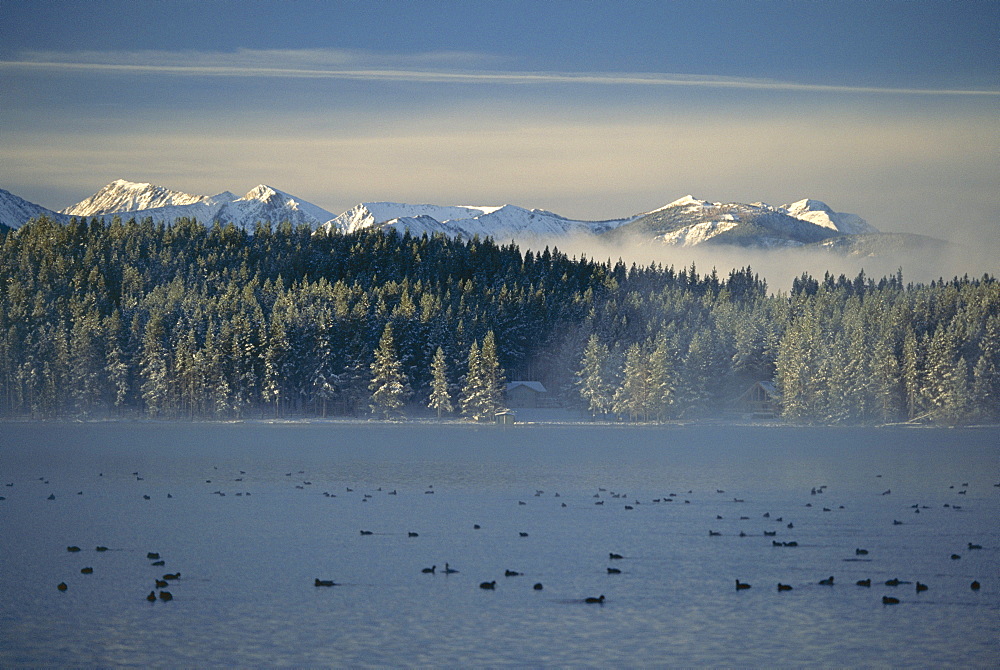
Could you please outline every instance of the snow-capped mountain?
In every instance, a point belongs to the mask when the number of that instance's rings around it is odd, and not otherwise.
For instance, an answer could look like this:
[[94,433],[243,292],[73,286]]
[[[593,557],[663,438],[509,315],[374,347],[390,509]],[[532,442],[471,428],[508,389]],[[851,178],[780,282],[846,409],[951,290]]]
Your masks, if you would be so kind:
[[[43,215],[65,222],[72,216],[87,217],[133,216],[168,223],[182,216],[208,223],[219,221],[252,230],[257,222],[279,223],[285,221],[333,233],[349,233],[368,228],[394,229],[415,234],[491,237],[499,241],[598,235],[608,241],[625,240],[679,246],[724,244],[760,248],[811,247],[841,254],[861,255],[899,248],[900,239],[889,240],[858,215],[837,212],[821,201],[806,198],[780,208],[761,203],[750,204],[710,202],[686,196],[645,214],[604,221],[572,220],[547,211],[513,206],[448,206],[369,201],[337,215],[280,190],[261,184],[240,198],[227,191],[212,196],[194,195],[150,184],[116,180],[92,196],[57,213],[0,190],[0,223],[15,229],[29,219]],[[925,242],[908,240],[906,247]]]
[[175,206],[186,206],[199,203],[208,204],[213,200],[207,196],[193,195],[168,189],[148,183],[138,183],[119,179],[105,186],[92,196],[70,207],[64,209],[60,212],[72,216],[92,217],[115,213],[133,212]]
[[213,196],[193,195],[150,184],[117,180],[104,187],[93,196],[62,211],[64,214],[87,217],[131,214],[151,218],[158,223],[168,223],[179,217],[190,217],[206,223],[218,221],[235,225],[252,230],[257,222],[279,223],[287,220],[294,225],[305,224],[315,228],[333,218],[333,214],[312,204],[266,185],[257,186],[240,199],[228,190]]
[[804,199],[790,205],[775,207],[762,203],[725,203],[702,201],[688,195],[616,229],[608,235],[613,238],[632,237],[672,246],[693,246],[708,243],[769,248],[776,247],[794,247],[818,242],[831,237],[878,232],[875,228],[856,215],[835,212],[824,203],[816,200]]
[[69,217],[64,216],[56,212],[30,202],[3,189],[0,189],[0,224],[15,229],[30,219],[46,216],[58,221],[68,220]]
[[391,228],[402,232],[407,230],[414,235],[441,233],[468,238],[478,235],[482,237],[490,236],[498,240],[530,236],[555,237],[582,233],[600,234],[635,219],[635,217],[605,221],[584,221],[568,219],[544,210],[523,208],[511,205],[495,206],[456,206],[414,205],[399,203],[379,202],[360,204],[325,224],[324,229],[347,233],[366,228]]

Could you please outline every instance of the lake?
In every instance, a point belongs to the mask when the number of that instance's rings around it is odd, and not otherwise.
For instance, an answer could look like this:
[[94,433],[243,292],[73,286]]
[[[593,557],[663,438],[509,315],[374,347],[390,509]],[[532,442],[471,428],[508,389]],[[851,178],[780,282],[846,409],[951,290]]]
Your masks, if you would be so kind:
[[[985,429],[546,425],[485,426],[423,423],[106,423],[0,423],[0,666],[620,666],[926,666],[997,667],[1000,657],[1000,430]],[[179,571],[180,577],[157,589],[155,580]],[[146,601],[165,589],[174,599]]]

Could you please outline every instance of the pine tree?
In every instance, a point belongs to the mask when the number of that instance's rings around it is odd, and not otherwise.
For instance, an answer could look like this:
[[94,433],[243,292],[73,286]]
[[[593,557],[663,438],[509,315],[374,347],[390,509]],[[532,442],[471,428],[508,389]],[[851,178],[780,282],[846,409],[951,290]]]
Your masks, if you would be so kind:
[[601,341],[597,334],[592,334],[588,340],[581,362],[581,369],[578,373],[579,379],[578,383],[580,396],[588,403],[588,409],[595,417],[599,414],[607,414],[612,408],[614,391],[610,366],[611,361],[609,347]]
[[460,398],[460,406],[462,415],[477,421],[481,420],[483,409],[480,355],[477,343],[474,340],[470,346],[467,362],[467,372]]
[[372,376],[369,389],[372,393],[370,406],[373,412],[382,412],[385,419],[401,415],[401,409],[412,394],[411,390],[397,355],[391,323],[387,323],[374,354],[374,360],[370,367]]
[[447,377],[447,365],[443,349],[438,346],[432,361],[432,384],[428,407],[437,411],[438,420],[444,412],[453,412]]
[[648,362],[648,358],[638,344],[632,344],[626,351],[622,382],[614,394],[613,409],[616,413],[622,416],[627,416],[632,420],[648,418],[649,396],[649,383],[650,379]]

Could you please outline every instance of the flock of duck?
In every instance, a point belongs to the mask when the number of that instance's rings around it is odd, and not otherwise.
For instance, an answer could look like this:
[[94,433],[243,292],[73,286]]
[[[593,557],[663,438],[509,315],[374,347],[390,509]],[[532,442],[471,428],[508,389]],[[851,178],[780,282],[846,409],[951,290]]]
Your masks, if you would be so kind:
[[[180,579],[180,572],[164,574],[154,579],[154,587],[145,597],[149,602],[173,600],[173,595],[166,587]],[[603,505],[607,502],[622,500],[623,509],[627,511],[634,510],[644,502],[604,488],[599,488],[593,495],[595,505]],[[903,580],[894,577],[881,583],[886,587],[895,588],[900,586],[913,584],[917,595],[931,588],[924,582]],[[683,501],[683,504],[691,504],[690,498],[673,493],[649,500],[654,505]],[[455,574],[459,571],[446,562],[440,572],[436,564],[419,570],[425,574]],[[795,524],[781,516],[773,516],[768,511],[761,516],[788,529],[795,529]],[[157,552],[148,552],[146,556],[151,566],[160,567],[166,564]],[[340,585],[333,580],[316,577],[314,581],[314,587],[331,587]],[[579,598],[580,603],[603,604],[607,599],[602,595]],[[771,547],[797,547],[799,542],[771,540]],[[497,590],[497,580],[478,582],[479,588],[483,590]],[[869,578],[854,581],[856,587],[870,588],[878,583]],[[744,591],[752,588],[750,583],[735,579],[735,591]],[[887,594],[882,596],[882,604],[899,604],[899,597]],[[833,575],[815,582],[821,586],[834,587],[835,579]],[[821,496],[828,490],[826,485],[812,488],[809,492],[811,496]],[[795,587],[791,584],[777,582],[777,592],[791,592]],[[297,490],[306,490],[313,483],[303,478],[301,482],[294,485]],[[968,551],[982,550],[982,544],[968,542],[964,548]],[[606,567],[607,575],[622,575],[622,569],[617,567]],[[80,567],[80,574],[87,575],[95,573],[92,565]],[[520,577],[525,573],[507,569],[503,577]],[[855,556],[864,557],[869,556],[869,549],[855,548]],[[910,507],[916,515],[929,507],[916,504]],[[367,502],[373,498],[373,493],[361,493],[360,502]],[[977,591],[982,587],[978,580],[974,580],[969,585],[970,590]],[[709,537],[719,537],[724,534],[721,530],[709,529]],[[611,552],[608,561],[617,561],[623,558],[622,554]],[[377,492],[393,496],[397,495],[396,489],[385,491],[378,487]],[[246,471],[239,470],[240,476],[233,479],[234,483],[243,482]],[[56,587],[61,591],[68,591],[69,585],[64,580]],[[778,532],[773,530],[764,530],[763,537],[774,537]],[[68,552],[75,553],[82,551],[78,546],[72,545],[67,547]],[[535,582],[532,588],[538,592],[544,589],[542,582]],[[406,538],[419,538],[419,532],[407,531]],[[101,553],[109,550],[106,546],[97,546],[94,552]],[[821,506],[823,512],[834,512],[834,506]],[[953,560],[961,560],[961,553],[952,553],[949,557]],[[969,484],[964,483],[958,494],[965,495]],[[945,503],[944,507],[960,510],[962,506]],[[370,530],[360,530],[361,537],[375,534]],[[235,496],[251,496],[250,491],[238,491]],[[428,495],[435,493],[432,485],[422,492]],[[137,472],[133,472],[136,481],[143,481],[143,477]],[[212,495],[225,496],[226,492],[217,489]],[[324,491],[322,496],[336,498],[336,494]],[[745,503],[743,499],[734,496],[732,503]],[[739,521],[750,521],[749,515],[740,515]],[[545,491],[535,490],[535,497],[541,497]],[[741,529],[738,537],[748,537],[747,533]],[[517,505],[522,506],[529,504],[524,500],[519,500]],[[529,533],[522,531],[517,534],[521,537],[527,537]],[[715,494],[725,496],[725,491],[717,489]],[[888,488],[881,495],[886,496],[892,494]],[[893,525],[903,525],[901,521],[895,519]],[[346,493],[354,493],[353,489],[347,486]],[[147,494],[143,494],[144,501],[152,498]],[[561,507],[568,507],[564,500],[559,503]],[[716,515],[715,520],[723,520],[723,515]],[[50,494],[47,499],[55,500],[54,494]],[[284,475],[291,478],[293,473],[289,472]],[[477,531],[481,527],[476,523],[474,527]],[[814,507],[810,501],[805,507]],[[299,471],[298,475],[305,475],[305,471]],[[206,483],[212,483],[213,479],[206,479]],[[38,480],[48,483],[44,477]],[[842,504],[836,509],[845,509]],[[6,487],[14,486],[11,481]],[[868,560],[863,557],[855,560]],[[77,495],[84,495],[81,490]],[[168,493],[167,498],[174,497]]]

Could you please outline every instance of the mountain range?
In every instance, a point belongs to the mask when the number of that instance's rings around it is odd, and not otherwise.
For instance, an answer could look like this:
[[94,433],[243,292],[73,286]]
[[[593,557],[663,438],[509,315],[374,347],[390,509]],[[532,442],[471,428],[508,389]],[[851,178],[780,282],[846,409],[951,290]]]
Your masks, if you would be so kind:
[[338,215],[273,187],[260,185],[240,197],[228,191],[209,196],[184,193],[153,184],[116,180],[85,200],[55,213],[0,188],[0,224],[15,229],[30,219],[45,215],[62,222],[77,217],[152,219],[155,223],[167,223],[184,216],[207,222],[231,223],[251,231],[258,222],[302,224],[321,232],[348,233],[367,228],[409,230],[411,234],[494,237],[497,241],[542,239],[555,241],[572,236],[599,238],[608,242],[637,241],[672,247],[720,245],[762,249],[806,247],[848,256],[866,256],[931,247],[945,242],[920,235],[883,234],[858,215],[837,212],[819,200],[803,199],[788,205],[705,202],[688,195],[650,212],[604,221],[585,221],[566,218],[548,211],[514,206],[448,206],[378,202],[362,203]]

